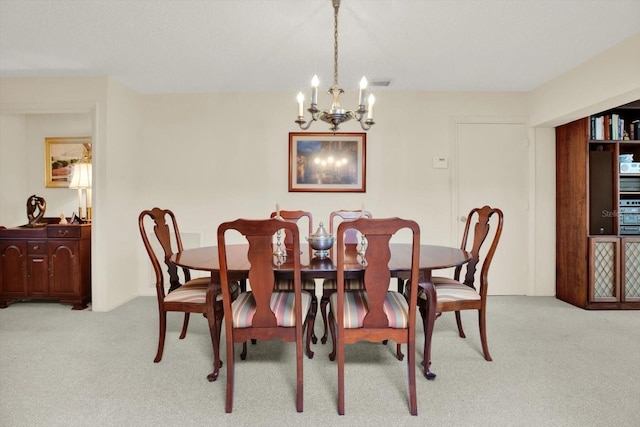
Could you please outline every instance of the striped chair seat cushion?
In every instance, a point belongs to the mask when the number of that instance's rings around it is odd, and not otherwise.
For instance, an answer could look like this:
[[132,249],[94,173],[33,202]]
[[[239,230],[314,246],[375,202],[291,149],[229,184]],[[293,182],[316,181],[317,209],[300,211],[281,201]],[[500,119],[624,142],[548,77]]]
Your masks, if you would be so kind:
[[[287,291],[276,291],[272,293],[270,300],[270,307],[276,316],[278,327],[291,327],[295,326],[295,315],[294,311],[295,303],[295,293]],[[256,311],[256,303],[252,292],[242,292],[232,304],[233,328],[244,328],[252,326],[253,317]],[[311,301],[311,294],[307,292],[301,292],[302,310],[302,319],[305,319],[310,307]]]
[[[355,278],[357,279],[345,279],[344,284],[345,282],[345,290],[364,290],[365,288],[363,279]],[[328,290],[333,290],[337,289],[337,279],[325,279],[323,283],[323,289]]]
[[[369,297],[366,291],[355,290],[344,293],[344,324],[345,329],[361,328],[365,317],[368,312]],[[397,292],[389,291],[387,295],[383,306],[383,310],[387,316],[390,328],[408,328],[408,314],[409,310],[407,301],[403,295]],[[337,314],[335,308],[337,305],[337,293],[333,293],[330,297],[330,302],[334,316],[337,322]]]
[[[294,291],[294,281],[291,279],[276,279],[274,289],[278,291]],[[307,290],[315,292],[315,280],[311,279],[302,279],[301,286],[302,290]]]
[[[204,304],[206,301],[206,292],[211,278],[206,277],[191,280],[166,295],[163,302],[178,302],[198,304]],[[239,292],[239,284],[236,282],[232,282],[231,287],[232,294],[235,295]],[[216,296],[216,301],[222,301],[222,293],[218,292]]]
[[[481,298],[477,291],[470,287],[461,283],[448,279],[448,281],[439,283],[433,281],[438,302],[447,302],[469,300],[480,300]],[[418,298],[427,299],[426,293],[424,291],[421,287],[418,290]]]

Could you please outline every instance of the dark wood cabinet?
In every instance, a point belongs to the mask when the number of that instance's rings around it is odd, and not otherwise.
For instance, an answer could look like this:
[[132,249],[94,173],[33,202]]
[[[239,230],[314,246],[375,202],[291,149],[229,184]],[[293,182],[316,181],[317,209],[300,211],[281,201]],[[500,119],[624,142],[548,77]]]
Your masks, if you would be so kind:
[[[556,128],[556,298],[586,309],[640,309],[640,172],[634,173],[635,168],[640,166],[640,136],[637,129],[640,119],[640,100],[627,105],[575,121]],[[624,157],[627,163],[631,155],[636,166],[621,163]]]
[[0,308],[5,308],[10,302],[27,299],[50,299],[73,305],[73,309],[84,309],[91,300],[91,224],[72,225],[48,224],[39,228],[28,228],[24,227],[0,229]]

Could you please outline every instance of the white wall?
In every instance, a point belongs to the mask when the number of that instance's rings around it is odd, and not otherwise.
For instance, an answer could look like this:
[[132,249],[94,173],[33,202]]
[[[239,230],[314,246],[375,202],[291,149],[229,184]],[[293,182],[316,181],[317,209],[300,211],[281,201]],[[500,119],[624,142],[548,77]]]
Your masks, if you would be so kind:
[[640,39],[640,32],[588,61],[532,91],[530,97],[531,107],[530,122],[532,126],[536,127],[540,126],[553,127],[636,100],[640,98]]
[[[140,266],[137,262],[137,250],[141,242],[137,228],[137,212],[134,206],[136,199],[146,189],[138,183],[140,148],[140,96],[131,90],[112,80],[107,80],[106,117],[105,122],[97,124],[98,133],[104,133],[104,138],[100,138],[94,151],[93,209],[92,258],[92,308],[97,311],[107,311],[137,296],[138,292],[137,276]],[[100,253],[100,258],[96,258],[95,252]]]
[[[22,114],[0,114],[0,224],[5,226],[18,225],[26,223],[26,201],[29,196],[27,182],[25,175],[25,169],[28,164],[26,138],[26,116]],[[22,198],[24,203],[22,213],[15,203]]]
[[[16,214],[22,216],[27,188],[14,189],[14,174],[26,179],[27,152],[7,142],[7,138],[28,138],[18,114],[62,112],[88,112],[93,122],[94,152],[94,214],[92,251],[94,311],[107,311],[142,293],[151,293],[147,259],[138,234],[136,219],[141,210],[156,206],[173,208],[180,221],[182,232],[201,236],[201,244],[214,244],[217,223],[239,217],[265,217],[279,204],[283,210],[302,208],[312,211],[316,222],[328,220],[328,213],[335,208],[359,208],[362,202],[378,216],[398,215],[416,219],[421,225],[425,243],[457,245],[452,239],[451,182],[450,170],[434,170],[430,166],[432,156],[451,156],[453,140],[451,124],[458,118],[528,117],[545,126],[530,131],[531,202],[533,211],[530,228],[533,279],[530,288],[531,295],[553,295],[555,287],[555,221],[554,134],[550,124],[554,118],[575,114],[575,104],[556,102],[554,95],[579,99],[587,88],[577,85],[557,86],[553,82],[531,93],[445,93],[380,91],[377,96],[375,127],[367,134],[367,193],[288,193],[288,133],[298,131],[293,121],[296,112],[295,93],[261,93],[140,95],[106,78],[54,78],[20,79],[4,78],[0,80],[0,125],[10,121],[12,130],[0,132],[0,187],[1,193],[0,224],[15,225]],[[616,86],[628,93],[640,87],[636,75],[630,75]],[[631,55],[616,48],[618,65],[622,67]],[[603,103],[621,95],[604,91],[597,94]],[[327,131],[326,125],[315,123],[311,131]],[[347,106],[356,94],[346,93],[343,102]],[[342,131],[359,131],[355,124],[345,125]],[[496,163],[511,161],[495,153]],[[610,52],[605,52],[602,61],[612,61]]]
[[[8,210],[11,217],[4,223],[15,225],[27,223],[26,202],[31,195],[36,194],[45,198],[47,204],[45,217],[57,217],[63,212],[67,217],[78,211],[77,190],[45,187],[45,137],[75,137],[91,136],[93,131],[91,116],[87,113],[36,114],[1,114],[3,138],[0,155],[2,167],[1,175],[6,175],[6,182],[14,184],[3,187],[2,198],[3,210]],[[25,199],[19,209],[15,209],[15,200]]]

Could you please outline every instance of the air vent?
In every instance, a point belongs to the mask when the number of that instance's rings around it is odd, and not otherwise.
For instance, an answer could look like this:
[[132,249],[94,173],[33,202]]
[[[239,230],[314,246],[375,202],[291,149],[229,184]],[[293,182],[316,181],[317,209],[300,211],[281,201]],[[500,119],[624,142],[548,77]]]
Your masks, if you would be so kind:
[[391,80],[389,79],[379,79],[377,80],[372,80],[369,85],[373,87],[386,87],[390,86],[391,82]]

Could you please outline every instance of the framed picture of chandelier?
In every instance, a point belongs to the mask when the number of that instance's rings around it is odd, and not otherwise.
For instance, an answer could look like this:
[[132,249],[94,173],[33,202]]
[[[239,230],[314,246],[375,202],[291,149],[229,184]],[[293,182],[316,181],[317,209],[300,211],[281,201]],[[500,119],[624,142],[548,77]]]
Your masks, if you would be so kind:
[[289,136],[289,192],[366,192],[366,133],[295,133],[291,132]]

